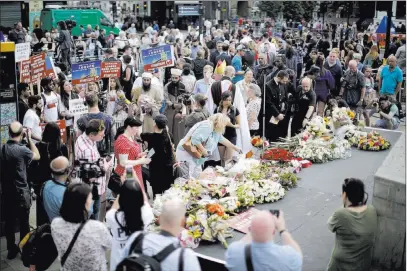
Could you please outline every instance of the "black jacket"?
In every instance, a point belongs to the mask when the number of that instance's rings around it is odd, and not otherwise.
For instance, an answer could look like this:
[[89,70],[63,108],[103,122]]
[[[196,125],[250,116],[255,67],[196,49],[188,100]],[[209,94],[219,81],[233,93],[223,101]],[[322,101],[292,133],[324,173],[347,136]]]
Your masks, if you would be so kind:
[[267,120],[268,122],[271,117],[272,116],[276,117],[281,113],[285,114],[285,112],[281,112],[283,103],[285,107],[286,110],[287,108],[287,93],[288,95],[287,89],[284,85],[280,87],[275,81],[273,77],[273,79],[269,81],[266,83],[265,100],[265,105],[266,109],[265,113],[266,117],[266,122]]

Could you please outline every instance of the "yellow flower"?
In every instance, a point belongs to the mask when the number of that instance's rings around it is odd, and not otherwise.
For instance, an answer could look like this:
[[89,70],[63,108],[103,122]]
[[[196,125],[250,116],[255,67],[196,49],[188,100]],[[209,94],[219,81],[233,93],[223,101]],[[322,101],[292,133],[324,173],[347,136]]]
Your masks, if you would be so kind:
[[193,231],[193,236],[194,238],[198,238],[201,237],[201,233],[199,229],[195,229],[194,233]]
[[369,144],[370,147],[373,147],[374,143],[375,142],[370,141]]

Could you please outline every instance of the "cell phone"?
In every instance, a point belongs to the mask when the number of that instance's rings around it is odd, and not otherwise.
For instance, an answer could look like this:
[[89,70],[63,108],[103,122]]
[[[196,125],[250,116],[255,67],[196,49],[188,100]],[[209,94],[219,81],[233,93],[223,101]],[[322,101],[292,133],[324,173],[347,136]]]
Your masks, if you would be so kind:
[[150,150],[147,155],[147,158],[151,158],[155,153],[155,150],[154,149],[150,149]]
[[129,167],[126,167],[126,179],[132,179],[133,177],[133,168],[131,166],[127,166]]
[[280,212],[280,210],[275,209],[272,209],[268,211],[273,215],[275,215],[278,219]]

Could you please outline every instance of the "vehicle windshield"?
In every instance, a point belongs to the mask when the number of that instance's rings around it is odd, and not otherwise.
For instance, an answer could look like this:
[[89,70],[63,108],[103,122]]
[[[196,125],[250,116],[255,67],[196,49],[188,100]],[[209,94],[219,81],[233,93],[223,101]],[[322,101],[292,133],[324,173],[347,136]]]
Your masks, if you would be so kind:
[[114,24],[112,23],[110,17],[109,19],[110,16],[104,12],[102,12],[104,16],[104,18],[101,18],[101,22],[102,20],[110,25]]

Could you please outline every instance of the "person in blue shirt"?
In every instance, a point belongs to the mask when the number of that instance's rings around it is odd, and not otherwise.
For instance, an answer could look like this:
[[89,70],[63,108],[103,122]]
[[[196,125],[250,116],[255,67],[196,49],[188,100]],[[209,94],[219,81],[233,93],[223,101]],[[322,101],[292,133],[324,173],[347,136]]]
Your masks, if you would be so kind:
[[394,55],[389,56],[387,61],[388,65],[384,67],[381,71],[379,79],[378,86],[380,91],[380,95],[385,95],[389,96],[395,100],[397,94],[400,90],[403,79],[403,73],[397,65],[397,60]]
[[67,185],[67,181],[69,174],[69,160],[64,156],[60,156],[51,161],[50,166],[51,171],[54,179],[45,182],[42,193],[43,197],[43,202],[44,208],[48,216],[50,223],[56,217],[60,217],[60,208],[62,204],[63,198]]
[[245,48],[243,45],[239,45],[236,49],[236,55],[233,57],[231,65],[234,67],[236,71],[235,75],[232,79],[232,83],[236,84],[238,82],[242,80],[243,80],[244,76],[243,77],[245,70],[244,72],[242,62],[242,58],[245,54]]
[[[253,271],[274,270],[283,270],[298,271],[302,270],[303,258],[301,250],[298,244],[287,230],[285,224],[284,213],[280,209],[277,215],[271,214],[270,211],[261,211],[254,216],[251,222],[250,232],[241,240],[233,243],[229,246],[225,254],[226,268],[230,271],[244,271],[248,270],[245,254],[245,250],[249,249],[250,258],[248,262],[251,262]],[[277,233],[281,236],[282,244],[276,244],[274,240]]]

